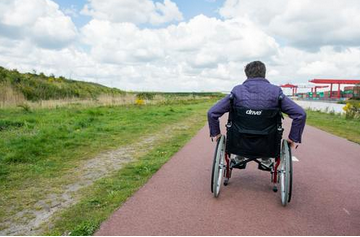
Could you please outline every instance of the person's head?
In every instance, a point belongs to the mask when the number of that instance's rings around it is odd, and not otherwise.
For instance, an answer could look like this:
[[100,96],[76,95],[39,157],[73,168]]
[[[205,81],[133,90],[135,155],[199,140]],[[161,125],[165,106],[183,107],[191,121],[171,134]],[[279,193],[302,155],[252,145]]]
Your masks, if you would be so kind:
[[266,69],[265,64],[260,61],[254,61],[246,65],[245,69],[245,73],[248,79],[249,78],[253,78],[258,77],[265,78],[266,73]]

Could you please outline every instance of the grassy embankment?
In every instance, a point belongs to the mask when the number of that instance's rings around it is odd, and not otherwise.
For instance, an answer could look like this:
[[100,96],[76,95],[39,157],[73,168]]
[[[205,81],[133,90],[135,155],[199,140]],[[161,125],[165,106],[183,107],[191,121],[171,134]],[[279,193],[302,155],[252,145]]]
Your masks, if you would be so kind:
[[100,180],[81,191],[79,202],[53,220],[52,228],[47,230],[52,234],[62,234],[68,232],[75,234],[91,234],[99,225],[105,219],[134,192],[145,183],[147,179],[183,145],[190,139],[199,128],[203,126],[206,119],[205,112],[216,100],[202,99],[177,102],[172,101],[161,105],[96,107],[72,107],[53,109],[24,110],[19,108],[13,109],[0,110],[0,187],[1,191],[0,206],[0,230],[6,228],[6,222],[11,216],[13,222],[23,223],[31,219],[31,214],[14,217],[14,215],[30,209],[43,207],[36,206],[39,200],[45,199],[49,194],[62,192],[61,188],[75,181],[68,178],[69,173],[75,172],[80,162],[94,157],[102,151],[112,150],[135,142],[147,135],[154,134],[161,130],[164,126],[173,126],[185,120],[185,129],[166,130],[172,135],[164,140],[160,139],[148,153],[139,157],[111,176]]
[[318,128],[325,131],[333,134],[347,139],[356,143],[360,144],[360,118],[355,118],[347,119],[345,115],[340,115],[338,114],[321,112],[317,111],[307,110],[307,124]]
[[42,73],[21,73],[16,70],[10,70],[0,67],[0,104],[3,108],[7,105],[14,105],[29,102],[33,102],[50,100],[79,99],[96,99],[102,95],[113,96],[123,96],[125,92],[115,88],[110,88],[94,83],[78,81],[64,78],[63,76],[57,77],[53,75],[47,76]]
[[53,75],[48,76],[43,73],[21,73],[16,70],[9,70],[0,66],[0,108],[10,108],[18,106],[25,108],[53,108],[71,105],[87,105],[91,106],[98,105],[115,105],[134,104],[137,99],[144,99],[146,104],[152,104],[165,102],[171,100],[186,100],[190,98],[194,99],[214,96],[217,93],[184,93],[138,92],[126,92],[115,88],[111,88],[95,83],[72,80],[61,76],[57,77]]

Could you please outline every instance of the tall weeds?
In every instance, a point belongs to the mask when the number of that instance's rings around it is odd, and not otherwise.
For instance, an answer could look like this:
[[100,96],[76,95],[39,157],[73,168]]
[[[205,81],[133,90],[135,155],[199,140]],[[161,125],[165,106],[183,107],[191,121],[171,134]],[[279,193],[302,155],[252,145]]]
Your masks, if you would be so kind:
[[4,83],[0,83],[0,108],[9,107],[13,107],[17,106],[26,102],[26,100],[22,94],[16,91],[9,85]]

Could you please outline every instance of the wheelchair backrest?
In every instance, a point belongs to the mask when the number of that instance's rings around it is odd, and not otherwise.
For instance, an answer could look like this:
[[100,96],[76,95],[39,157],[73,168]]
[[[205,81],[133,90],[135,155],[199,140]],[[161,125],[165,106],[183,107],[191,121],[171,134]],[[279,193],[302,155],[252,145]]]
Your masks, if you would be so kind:
[[227,142],[226,149],[228,153],[235,154],[249,158],[272,157],[276,158],[279,155],[283,129],[282,128],[282,117],[280,109],[253,109],[241,107],[232,107],[229,114],[229,120],[227,126]]

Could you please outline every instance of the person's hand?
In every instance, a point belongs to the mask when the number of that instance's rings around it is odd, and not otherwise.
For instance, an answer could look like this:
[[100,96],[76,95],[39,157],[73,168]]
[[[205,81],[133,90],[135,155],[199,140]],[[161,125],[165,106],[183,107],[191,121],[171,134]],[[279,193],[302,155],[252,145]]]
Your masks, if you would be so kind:
[[288,138],[287,141],[290,147],[290,148],[294,149],[295,147],[295,149],[299,146],[297,145],[295,146],[295,142]]
[[212,140],[215,140],[217,142],[220,138],[222,134],[221,133],[217,135],[213,137],[212,136]]

